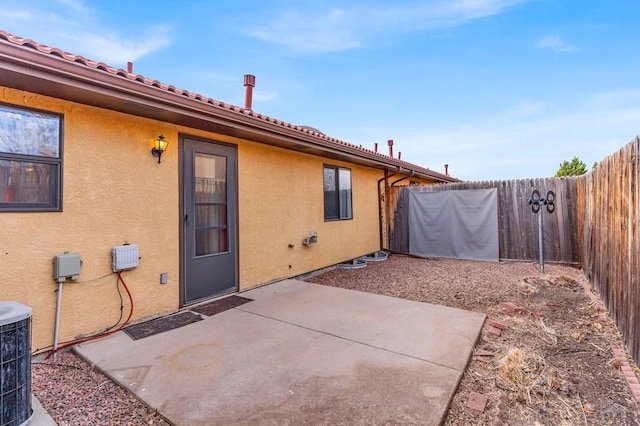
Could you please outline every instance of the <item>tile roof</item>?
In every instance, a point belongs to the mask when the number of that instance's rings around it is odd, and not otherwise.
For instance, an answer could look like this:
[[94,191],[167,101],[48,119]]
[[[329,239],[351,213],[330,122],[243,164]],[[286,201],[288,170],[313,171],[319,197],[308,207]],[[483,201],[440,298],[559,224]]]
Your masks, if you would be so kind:
[[165,92],[188,98],[218,108],[254,118],[263,122],[275,124],[279,126],[301,132],[338,146],[348,147],[361,152],[378,156],[383,160],[389,161],[409,169],[423,169],[433,175],[444,178],[449,181],[458,180],[435,171],[390,156],[386,154],[369,149],[328,136],[309,126],[296,125],[261,114],[254,111],[223,102],[212,98],[151,79],[139,74],[131,73],[124,69],[110,66],[102,62],[97,62],[78,55],[66,52],[58,48],[48,46],[4,31],[0,29],[0,39],[15,45],[30,48],[40,53],[57,57],[68,62],[77,64],[93,70],[106,73],[145,85],[159,89]]

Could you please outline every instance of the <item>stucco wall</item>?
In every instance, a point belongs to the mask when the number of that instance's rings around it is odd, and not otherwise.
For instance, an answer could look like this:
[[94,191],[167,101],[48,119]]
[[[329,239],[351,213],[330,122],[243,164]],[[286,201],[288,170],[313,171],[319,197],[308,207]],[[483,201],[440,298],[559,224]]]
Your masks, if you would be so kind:
[[[382,175],[381,171],[361,167],[257,144],[246,143],[239,146],[239,157],[240,271],[240,282],[241,290],[263,282],[298,275],[347,260],[379,249],[377,181]],[[353,219],[324,222],[323,173],[323,163],[351,168],[352,184]],[[311,230],[318,233],[318,244],[310,247],[303,246],[302,241]]]
[[[33,351],[53,343],[57,285],[52,277],[52,257],[63,252],[80,252],[83,263],[79,282],[64,283],[60,332],[61,341],[101,330],[117,322],[120,315],[120,301],[116,288],[116,275],[111,272],[111,248],[116,245],[131,243],[140,245],[140,267],[123,274],[136,302],[133,321],[179,309],[180,288],[179,265],[180,246],[179,233],[179,134],[190,135],[238,145],[239,227],[239,285],[241,290],[283,278],[295,276],[375,251],[379,248],[377,184],[381,171],[154,121],[0,87],[0,101],[64,114],[63,155],[63,212],[29,213],[0,213],[0,269],[4,271],[0,299],[17,301],[33,308]],[[323,206],[323,167],[324,163],[351,168],[354,212],[352,220],[325,222]],[[160,165],[150,154],[149,139],[163,133],[170,143]],[[304,248],[301,241],[311,230],[318,233],[318,245]],[[161,286],[159,276],[168,272],[169,282]],[[125,297],[124,317],[129,312]]]
[[[124,278],[132,291],[135,302],[135,319],[178,308],[179,263],[178,238],[178,183],[176,145],[170,145],[161,165],[150,156],[149,139],[161,133],[169,134],[176,133],[176,128],[164,124],[3,88],[0,101],[64,114],[63,151],[63,212],[15,213],[0,213],[0,268],[3,272],[2,299],[18,301],[33,308],[33,350],[50,345],[53,340],[57,285],[52,277],[52,257],[63,252],[80,252],[83,262],[79,282],[64,283],[60,328],[60,340],[67,340],[81,334],[103,329],[119,320],[120,302],[116,289],[116,276],[111,273],[111,248],[126,242],[140,245],[140,268],[124,273]],[[160,272],[168,272],[169,283],[159,285]],[[123,314],[128,314],[128,303]]]

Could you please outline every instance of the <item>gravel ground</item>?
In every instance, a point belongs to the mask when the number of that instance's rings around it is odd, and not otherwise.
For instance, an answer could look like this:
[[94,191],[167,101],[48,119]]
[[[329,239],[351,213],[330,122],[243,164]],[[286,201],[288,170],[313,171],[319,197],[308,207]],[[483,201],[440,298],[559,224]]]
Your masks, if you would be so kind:
[[64,352],[56,355],[56,359],[32,362],[32,391],[57,424],[68,426],[92,425],[169,425],[155,411],[150,409],[129,392],[92,368],[72,352]]
[[[489,320],[498,322],[503,328],[497,336],[491,332],[487,321],[448,412],[444,425],[599,425],[640,425],[638,409],[628,386],[612,353],[611,347],[622,347],[621,336],[611,320],[600,321],[599,310],[584,293],[585,278],[579,269],[557,265],[545,265],[545,276],[538,273],[537,264],[521,262],[492,263],[444,259],[422,259],[394,254],[386,262],[370,263],[363,269],[337,269],[310,279],[312,282],[448,306],[485,313]],[[486,404],[481,411],[468,407],[469,401],[476,399],[486,399]],[[504,302],[512,302],[523,309],[520,313],[505,308]],[[626,354],[637,375],[638,369]]]
[[[620,335],[611,321],[598,321],[598,311],[586,297],[580,284],[585,280],[580,270],[566,266],[546,265],[546,276],[540,276],[534,263],[493,263],[438,259],[421,259],[393,254],[385,262],[371,262],[363,269],[336,269],[314,277],[307,281],[481,312],[505,325],[501,336],[490,335],[486,324],[476,348],[476,355],[467,368],[449,409],[445,425],[640,425],[637,407],[617,365],[612,362],[611,345],[621,345]],[[160,416],[102,374],[95,371],[70,351],[44,363],[34,361],[32,369],[32,391],[59,425],[167,425]],[[466,407],[472,392],[486,396],[488,401],[483,413]],[[505,300],[524,306],[524,312],[517,314],[506,312],[502,304]],[[516,353],[520,364],[508,364],[515,359]]]

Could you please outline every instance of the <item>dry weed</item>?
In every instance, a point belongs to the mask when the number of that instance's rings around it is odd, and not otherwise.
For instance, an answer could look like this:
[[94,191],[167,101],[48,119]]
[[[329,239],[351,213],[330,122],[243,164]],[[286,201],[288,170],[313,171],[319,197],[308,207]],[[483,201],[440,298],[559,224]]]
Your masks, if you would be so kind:
[[581,423],[585,413],[589,414],[593,407],[568,399],[567,385],[560,377],[558,371],[546,365],[544,358],[535,352],[520,348],[512,348],[496,362],[497,368],[496,383],[510,392],[509,396],[511,400],[522,404],[521,408],[534,413],[534,417],[542,416],[556,425],[573,425]]
[[525,281],[519,284],[520,291],[524,294],[534,294],[539,292],[539,291],[538,287],[529,283],[525,280]]
[[555,346],[557,343],[557,335],[555,329],[546,326],[541,317],[539,320],[543,331],[544,331],[546,337],[550,340],[551,344]]
[[560,275],[551,279],[549,282],[552,284],[559,286],[573,286],[578,284],[578,282],[574,279],[570,277],[568,277],[564,275]]
[[544,367],[544,361],[540,356],[533,352],[520,348],[511,348],[497,363],[497,378],[506,388],[512,392],[512,397],[518,401],[531,404],[531,391],[537,384],[539,378]]

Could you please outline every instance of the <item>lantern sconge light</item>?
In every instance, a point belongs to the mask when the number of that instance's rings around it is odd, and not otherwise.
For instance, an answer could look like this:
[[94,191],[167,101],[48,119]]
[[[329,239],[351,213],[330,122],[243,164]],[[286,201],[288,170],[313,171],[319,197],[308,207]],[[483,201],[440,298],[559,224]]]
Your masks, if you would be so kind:
[[161,163],[161,157],[164,151],[166,151],[169,142],[165,138],[162,134],[155,139],[151,139],[151,144],[152,145],[151,152],[152,156],[158,158],[158,163]]

